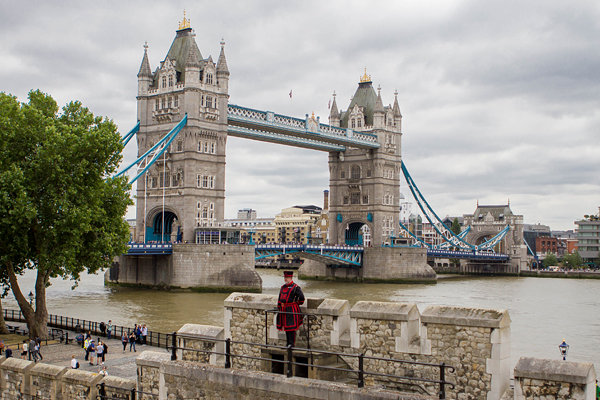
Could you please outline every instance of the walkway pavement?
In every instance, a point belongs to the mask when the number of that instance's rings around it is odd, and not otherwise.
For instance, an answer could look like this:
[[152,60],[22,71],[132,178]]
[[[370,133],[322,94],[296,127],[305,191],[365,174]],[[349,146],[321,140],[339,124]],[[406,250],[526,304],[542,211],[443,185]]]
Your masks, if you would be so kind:
[[[135,362],[136,357],[143,351],[147,350],[168,353],[166,349],[149,346],[136,345],[136,352],[129,350],[129,343],[124,353],[120,339],[105,340],[107,338],[99,338],[108,345],[108,352],[105,357],[105,363],[109,375],[133,380],[137,380],[137,368]],[[72,344],[48,344],[47,346],[42,342],[41,352],[43,359],[41,362],[48,364],[69,367],[72,355],[75,355],[80,364],[80,369],[83,370],[98,373],[97,359],[92,367],[85,359],[85,351],[80,345]],[[20,357],[21,351],[16,349],[16,346],[11,345],[14,357]],[[96,335],[92,337],[97,343],[99,339]],[[75,337],[74,333],[69,332],[69,337]],[[9,325],[16,325],[21,323],[10,322]]]

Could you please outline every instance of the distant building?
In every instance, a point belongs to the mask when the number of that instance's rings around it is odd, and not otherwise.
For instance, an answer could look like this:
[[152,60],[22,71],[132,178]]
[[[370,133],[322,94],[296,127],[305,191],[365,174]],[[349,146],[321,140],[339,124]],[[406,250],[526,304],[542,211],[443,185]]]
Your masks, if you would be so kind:
[[578,249],[578,244],[577,233],[573,230],[569,230],[565,231],[552,231],[552,236],[558,239],[558,256],[561,257],[567,254],[571,254]]
[[[534,255],[543,259],[547,254],[547,246],[546,241],[550,240],[552,235],[550,227],[546,225],[542,225],[538,223],[539,224],[524,224],[523,234],[524,239]],[[544,249],[542,250],[541,238],[543,238],[544,244]]]
[[405,197],[401,192],[400,195],[400,222],[406,226],[409,222],[410,217],[413,212],[413,207],[412,203],[405,199]]
[[238,210],[238,214],[237,218],[241,220],[253,220],[257,218],[257,215],[256,210],[250,209],[241,209],[243,210]]
[[249,243],[252,237],[254,243],[273,243],[277,242],[277,238],[274,221],[274,218],[257,218],[257,214],[256,210],[250,209],[238,210],[238,218],[234,219],[225,219],[222,225],[228,228],[238,228],[240,232],[240,243]]
[[443,220],[442,218],[442,223],[450,230],[455,219],[458,219],[458,222],[461,228],[461,232],[463,230],[464,222],[464,218],[463,216],[457,217],[451,217],[447,215]]
[[[464,214],[464,227],[471,226],[471,230],[467,235],[465,241],[475,245],[479,245],[493,238],[497,235],[508,225],[509,229],[505,236],[495,247],[496,252],[508,254],[512,246],[518,246],[523,245],[524,230],[523,225],[523,216],[514,214],[510,208],[510,204],[502,205],[479,205],[479,202],[475,211],[473,214]],[[516,255],[517,249],[513,249],[511,255]]]
[[578,243],[578,250],[585,264],[595,264],[600,255],[600,207],[598,215],[590,215],[579,221],[575,221]]
[[306,244],[311,236],[311,232],[315,232],[317,223],[321,218],[322,208],[314,205],[299,205],[283,209],[282,212],[276,215],[274,221],[276,232],[277,241],[281,243],[301,243]]

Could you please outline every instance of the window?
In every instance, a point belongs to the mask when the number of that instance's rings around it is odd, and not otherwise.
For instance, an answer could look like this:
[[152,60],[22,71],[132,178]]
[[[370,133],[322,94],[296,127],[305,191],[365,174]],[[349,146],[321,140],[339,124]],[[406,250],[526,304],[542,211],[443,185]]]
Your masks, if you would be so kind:
[[357,121],[357,125],[360,129],[361,125],[361,119],[358,119]]
[[208,219],[208,210],[205,206],[205,208],[203,208],[202,213],[202,218],[206,219],[207,217]]
[[173,87],[173,77],[171,74],[168,78],[168,85],[169,87]]
[[204,188],[208,188],[209,186],[209,177],[207,176],[203,176],[202,179],[202,187]]
[[352,119],[351,122],[351,128],[355,128],[355,119]]
[[351,168],[351,179],[360,179],[360,167],[357,165],[353,165]]
[[372,171],[371,169],[367,169],[366,174],[367,178],[370,178],[372,175]]
[[198,152],[202,152],[202,141],[199,141],[198,144]]
[[214,176],[209,176],[209,187],[212,189],[214,189]]
[[165,103],[164,99],[165,98],[161,99],[161,109],[164,109],[165,107]]
[[162,80],[161,84],[162,82],[162,88],[166,88],[166,78],[167,77],[163,76],[161,82]]
[[367,195],[363,195],[363,204],[368,204],[369,202],[369,196]]
[[204,153],[208,153],[209,151],[209,142],[207,141],[206,140],[203,144],[203,151]]
[[346,176],[345,171],[346,170],[341,170],[340,173],[340,177],[341,179],[345,179]]
[[201,106],[204,106],[204,95],[202,95],[201,98]]
[[206,83],[208,84],[212,84],[213,82],[213,75],[209,73],[206,76]]
[[216,143],[214,142],[211,143],[210,152],[212,154],[216,154]]
[[179,186],[179,178],[177,174],[173,174],[172,177],[172,186],[175,187]]
[[175,96],[174,99],[174,106],[176,109],[179,105],[178,96]]
[[177,151],[181,152],[182,150],[183,152],[183,141],[181,140],[180,139],[177,143]]
[[172,99],[170,96],[167,101],[167,108],[169,108],[170,110],[172,103]]
[[158,184],[158,180],[156,176],[151,177],[152,183],[151,187],[153,188],[157,188]]
[[360,193],[351,193],[351,198],[350,200],[351,204],[360,204]]
[[207,108],[211,108],[213,107],[212,102],[212,98],[211,96],[207,96],[206,99],[206,106]]
[[201,187],[201,183],[202,175],[197,175],[197,187]]
[[349,203],[349,199],[348,196],[344,196],[343,199],[343,204],[346,205]]
[[159,176],[159,186],[162,187],[169,187],[170,185],[170,173],[161,173]]
[[156,100],[155,101],[155,111],[158,111],[159,109],[159,104],[160,104],[158,99]]

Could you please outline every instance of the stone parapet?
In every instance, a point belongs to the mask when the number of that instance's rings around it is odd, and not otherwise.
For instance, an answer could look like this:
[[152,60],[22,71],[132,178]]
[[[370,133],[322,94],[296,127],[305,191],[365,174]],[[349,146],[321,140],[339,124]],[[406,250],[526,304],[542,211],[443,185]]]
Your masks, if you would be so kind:
[[0,365],[0,369],[2,396],[3,399],[11,399],[20,398],[19,394],[29,395],[30,391],[30,378],[31,370],[35,365],[35,363],[30,361],[13,358],[6,359],[2,357],[3,361]]
[[104,384],[104,395],[109,399],[126,399],[131,398],[131,394],[134,389],[136,389],[136,382],[132,380],[122,378],[113,376],[108,376],[103,378],[100,384]]
[[[178,347],[184,348],[178,350],[178,359],[180,360],[205,363],[215,365],[224,366],[226,358],[222,355],[225,351],[224,334],[224,328],[214,326],[190,324],[186,324],[178,330],[177,335]],[[186,350],[184,349],[194,349],[203,351]],[[221,340],[216,341],[209,339]],[[183,337],[178,336],[183,334]]]
[[66,367],[57,366],[40,363],[35,365],[30,371],[30,394],[39,398],[55,400],[61,398],[62,392],[62,377],[69,369]]
[[[164,399],[164,393],[159,392],[162,386],[164,392],[164,378],[160,373],[161,364],[164,362],[170,361],[170,355],[168,354],[151,351],[144,351],[136,358],[137,372],[137,382],[138,390],[149,393],[151,393],[156,396],[163,396]],[[146,396],[150,400],[155,400],[150,396]]]
[[96,400],[96,396],[98,395],[98,391],[97,386],[103,378],[103,376],[95,373],[74,369],[70,369],[63,375],[62,384],[62,398],[65,399],[92,400]]
[[581,363],[556,360],[539,359],[527,357],[521,357],[514,369],[515,386],[514,393],[514,400],[546,398],[560,400],[572,399],[577,400],[592,400],[596,398],[596,375],[594,366],[590,363]]

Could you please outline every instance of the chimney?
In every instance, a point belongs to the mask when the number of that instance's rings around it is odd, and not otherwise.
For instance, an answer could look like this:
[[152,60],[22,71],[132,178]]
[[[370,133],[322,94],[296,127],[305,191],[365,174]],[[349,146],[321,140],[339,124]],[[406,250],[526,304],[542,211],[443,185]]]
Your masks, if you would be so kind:
[[323,211],[327,211],[328,210],[329,202],[329,198],[328,200],[329,195],[329,191],[328,190],[324,190],[324,204]]

